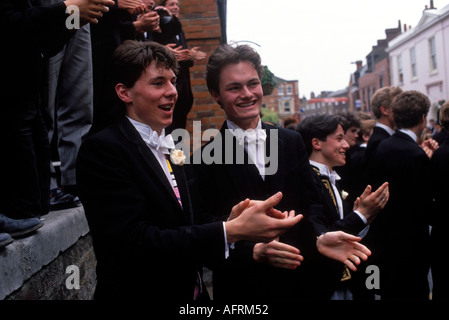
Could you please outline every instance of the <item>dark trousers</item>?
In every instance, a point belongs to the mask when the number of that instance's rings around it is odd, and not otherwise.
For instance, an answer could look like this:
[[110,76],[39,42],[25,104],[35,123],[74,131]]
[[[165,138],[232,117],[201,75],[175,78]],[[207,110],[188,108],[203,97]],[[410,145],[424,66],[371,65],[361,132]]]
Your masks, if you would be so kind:
[[2,153],[0,163],[0,183],[2,186],[2,191],[0,194],[0,212],[13,219],[18,219],[34,217],[38,217],[49,212],[50,155],[50,148],[47,129],[40,113],[29,120],[25,120],[21,122],[20,128],[9,128],[7,132],[2,131],[0,138],[0,142]]

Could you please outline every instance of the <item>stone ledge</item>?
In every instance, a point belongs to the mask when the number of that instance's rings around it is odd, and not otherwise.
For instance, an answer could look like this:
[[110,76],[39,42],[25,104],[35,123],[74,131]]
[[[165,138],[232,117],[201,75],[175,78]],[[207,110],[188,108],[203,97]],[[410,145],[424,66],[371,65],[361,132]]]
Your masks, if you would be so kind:
[[29,279],[35,274],[55,259],[63,252],[73,245],[82,237],[89,233],[89,228],[85,216],[83,206],[66,210],[54,211],[42,217],[44,225],[33,234],[21,239],[15,239],[14,242],[4,248],[0,253],[0,299],[3,299],[23,285],[25,281]]

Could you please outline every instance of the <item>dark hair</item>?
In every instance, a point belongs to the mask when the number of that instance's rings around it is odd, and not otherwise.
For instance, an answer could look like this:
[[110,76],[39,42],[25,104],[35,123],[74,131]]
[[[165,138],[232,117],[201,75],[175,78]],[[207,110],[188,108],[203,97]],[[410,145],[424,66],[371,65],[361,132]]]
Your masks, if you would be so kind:
[[112,70],[114,85],[120,83],[129,88],[133,87],[135,83],[152,61],[156,61],[157,68],[163,68],[172,69],[176,73],[178,72],[179,66],[175,55],[166,47],[158,43],[149,41],[141,42],[133,40],[127,40],[117,47],[112,58]]
[[441,106],[440,113],[440,119],[439,119],[442,126],[444,128],[449,131],[449,100],[448,100]]
[[390,87],[384,87],[377,90],[374,94],[371,99],[371,105],[372,111],[376,119],[380,119],[382,114],[380,108],[382,105],[387,109],[391,108],[391,106],[396,96],[400,94],[403,90],[399,87],[392,86]]
[[264,69],[261,63],[260,55],[251,47],[247,45],[239,45],[235,47],[226,44],[218,47],[211,55],[207,64],[206,79],[208,90],[214,92],[219,93],[219,80],[222,69],[229,64],[236,64],[240,62],[247,61],[253,65],[258,74],[260,80],[262,80],[264,72]]
[[427,115],[430,107],[430,101],[426,95],[418,91],[411,90],[402,92],[397,98],[392,105],[393,114],[396,125],[398,129],[407,128],[412,128],[420,123],[423,115]]
[[313,150],[312,144],[312,140],[316,138],[322,141],[326,141],[327,137],[328,136],[336,131],[339,125],[341,125],[341,120],[339,116],[334,115],[322,114],[317,115],[312,115],[307,117],[300,122],[295,130],[300,133],[303,138],[306,148],[308,155],[310,156]]
[[341,124],[345,133],[346,133],[349,128],[353,126],[359,128],[360,128],[361,124],[359,117],[357,117],[354,113],[350,112],[341,112],[337,114],[341,119]]
[[[162,0],[159,2],[159,6],[166,6],[166,4],[168,0]],[[181,0],[180,0],[178,2],[181,6]]]

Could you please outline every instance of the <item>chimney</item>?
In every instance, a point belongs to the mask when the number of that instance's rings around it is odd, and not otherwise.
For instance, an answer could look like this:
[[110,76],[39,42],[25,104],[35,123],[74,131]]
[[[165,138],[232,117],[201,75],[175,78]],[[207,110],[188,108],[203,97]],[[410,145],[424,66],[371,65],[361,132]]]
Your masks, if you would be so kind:
[[363,65],[363,61],[361,60],[357,60],[356,62],[356,66],[357,70],[361,69]]
[[408,31],[407,30],[407,26],[408,25],[404,24],[404,32]]
[[430,7],[426,5],[425,6],[424,12],[425,11],[435,9],[436,9],[434,6],[434,1],[432,0],[430,0]]

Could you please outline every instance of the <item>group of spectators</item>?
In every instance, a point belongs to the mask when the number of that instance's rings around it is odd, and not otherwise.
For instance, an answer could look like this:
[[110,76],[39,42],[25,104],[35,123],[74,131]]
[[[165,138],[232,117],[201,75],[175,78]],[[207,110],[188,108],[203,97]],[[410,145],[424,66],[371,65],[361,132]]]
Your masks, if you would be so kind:
[[[100,130],[112,122],[116,111],[117,97],[110,85],[110,61],[115,48],[126,40],[156,41],[169,47],[176,55],[180,65],[177,84],[180,96],[171,130],[175,128],[185,128],[187,115],[193,104],[189,69],[195,61],[202,61],[207,55],[196,47],[188,49],[180,18],[180,2],[176,0],[164,0],[157,3],[153,0],[45,0],[25,1],[3,1],[0,8],[2,35],[6,46],[1,54],[6,76],[2,78],[6,95],[1,107],[1,146],[7,156],[1,158],[0,180],[4,190],[0,199],[0,248],[4,247],[16,238],[26,236],[44,225],[42,217],[50,211],[71,208],[81,205],[76,184],[76,159],[81,143],[88,135]],[[74,14],[72,4],[79,9],[79,29],[71,29],[70,22],[76,21],[68,15]]]
[[[7,77],[3,77],[5,98],[0,111],[1,144],[8,156],[1,157],[0,180],[4,187],[0,200],[0,249],[12,242],[12,238],[29,234],[44,225],[40,218],[51,210],[80,205],[79,194],[85,208],[98,261],[97,298],[137,297],[195,299],[208,297],[201,279],[201,266],[210,263],[214,266],[214,298],[264,298],[373,299],[376,293],[382,299],[429,299],[428,273],[432,269],[433,299],[446,299],[448,278],[444,271],[444,254],[449,171],[448,156],[449,103],[442,105],[438,123],[428,128],[429,98],[420,92],[388,87],[377,90],[371,101],[373,117],[363,114],[315,115],[289,125],[290,131],[263,123],[260,118],[262,66],[260,56],[248,46],[219,46],[207,64],[207,85],[212,97],[225,111],[227,118],[220,133],[232,132],[235,149],[243,148],[246,156],[243,167],[230,163],[202,163],[184,167],[167,155],[174,146],[169,134],[174,128],[184,128],[193,100],[190,84],[189,66],[206,57],[197,47],[188,49],[180,20],[178,0],[164,0],[156,7],[154,1],[120,0],[14,1],[1,1],[0,11],[2,36],[9,45],[1,52]],[[67,29],[65,8],[75,4],[80,10],[81,29]],[[367,289],[365,270],[369,264],[379,267],[381,284]],[[60,181],[51,181],[52,163],[50,141],[54,144],[61,174]],[[266,150],[278,152],[276,173],[270,173],[263,161]],[[157,70],[163,89],[154,89],[145,81]],[[225,150],[228,146],[218,139],[195,152],[201,152],[212,146]],[[305,215],[304,222],[297,216],[290,209]]]
[[[447,222],[447,214],[449,207],[443,194],[447,194],[448,164],[447,150],[449,145],[449,103],[443,103],[437,117],[438,121],[434,119],[427,120],[430,107],[430,102],[427,96],[417,91],[404,91],[398,87],[385,87],[378,90],[373,96],[371,102],[373,116],[361,112],[355,113],[351,112],[341,113],[335,116],[326,115],[310,116],[297,125],[297,129],[303,136],[306,143],[312,127],[319,127],[333,117],[339,118],[347,146],[343,147],[346,157],[344,165],[334,163],[338,187],[344,194],[344,202],[350,207],[364,191],[367,186],[375,189],[388,181],[389,193],[388,204],[373,217],[368,230],[361,241],[373,252],[366,264],[379,266],[381,273],[381,289],[370,291],[385,299],[429,299],[429,285],[433,284],[432,299],[448,299],[445,289],[449,281],[443,270],[442,253],[446,244],[441,230]],[[321,139],[318,133],[313,137],[324,140],[337,129],[321,127]]]

